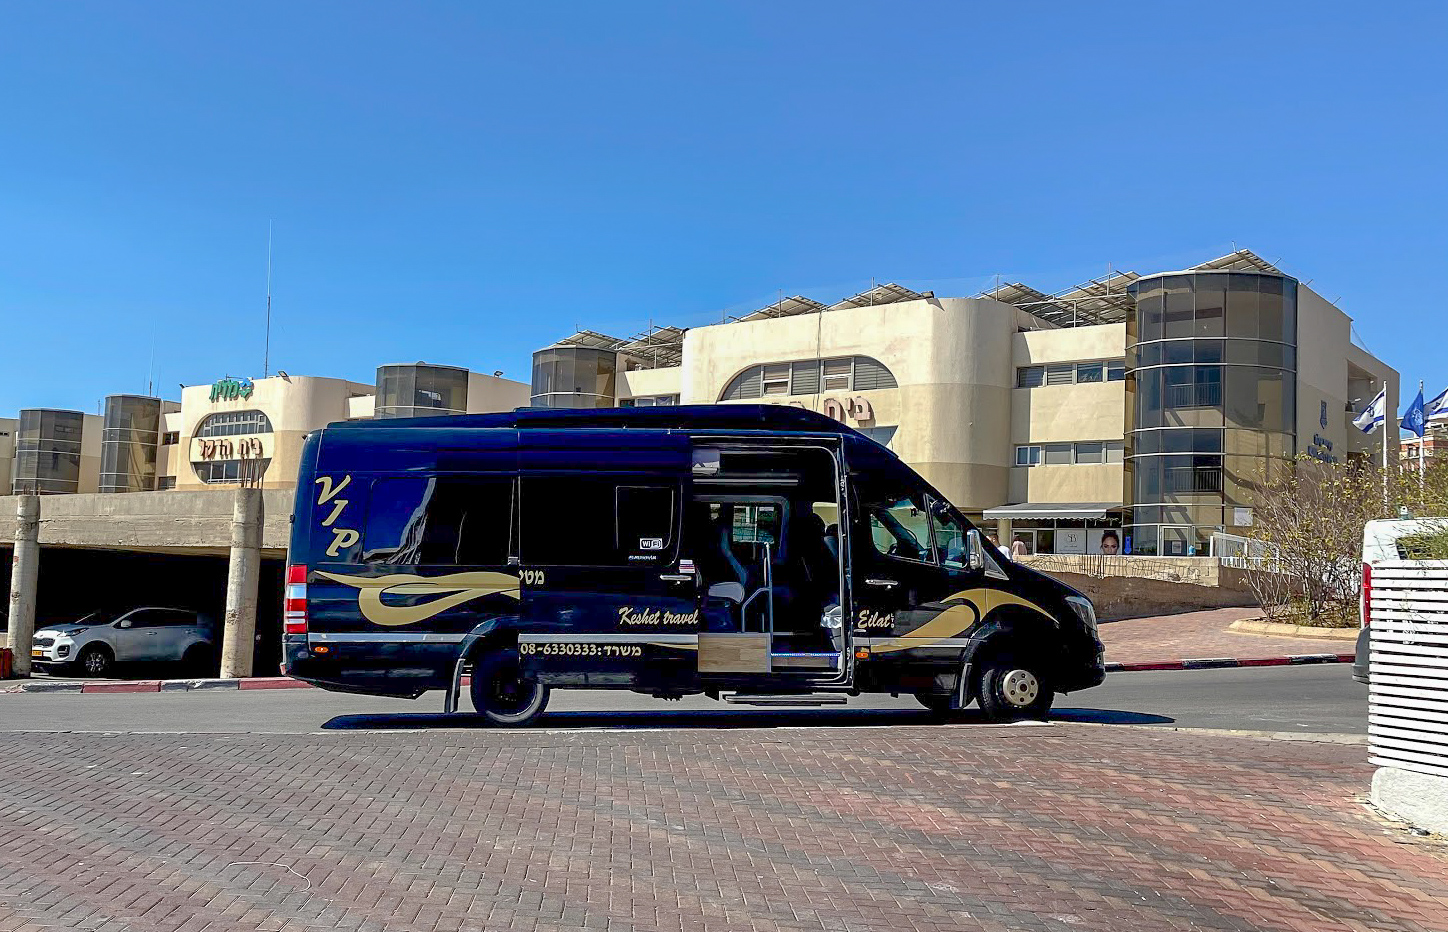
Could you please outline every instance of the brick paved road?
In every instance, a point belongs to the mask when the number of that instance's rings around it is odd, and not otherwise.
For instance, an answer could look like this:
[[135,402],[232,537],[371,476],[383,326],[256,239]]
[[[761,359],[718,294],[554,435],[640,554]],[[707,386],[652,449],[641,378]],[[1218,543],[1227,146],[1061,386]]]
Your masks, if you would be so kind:
[[1106,647],[1106,660],[1113,662],[1143,662],[1184,659],[1219,658],[1261,658],[1323,653],[1353,653],[1357,631],[1347,631],[1342,639],[1277,637],[1240,633],[1229,629],[1230,623],[1236,619],[1261,617],[1261,609],[1227,608],[1105,623],[1100,626],[1101,639]]
[[1078,725],[708,731],[353,733],[320,736],[8,734],[0,792],[0,930],[44,930],[611,930],[850,930],[1425,929],[1448,928],[1448,853],[1384,827],[1355,802],[1370,776],[1360,747]]

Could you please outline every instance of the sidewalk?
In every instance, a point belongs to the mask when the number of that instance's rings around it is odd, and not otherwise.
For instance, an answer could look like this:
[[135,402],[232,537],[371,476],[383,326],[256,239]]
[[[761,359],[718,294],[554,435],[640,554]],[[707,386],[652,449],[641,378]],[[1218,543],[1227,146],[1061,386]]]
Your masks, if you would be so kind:
[[1342,639],[1277,637],[1243,633],[1228,629],[1231,623],[1239,619],[1261,617],[1260,608],[1224,608],[1219,609],[1104,623],[1100,626],[1100,639],[1106,645],[1106,662],[1132,664],[1214,658],[1234,658],[1240,660],[1268,660],[1303,655],[1351,655],[1355,649],[1356,630],[1346,630]]
[[1108,932],[1175,929],[1418,932],[1448,928],[1448,846],[1383,822],[1361,804],[1372,769],[1358,746],[1060,723],[1009,727],[937,726],[596,732],[584,730],[324,733],[312,736],[15,734],[7,737],[7,788],[0,800],[0,929],[268,930],[410,932],[512,929],[641,932],[822,932]]

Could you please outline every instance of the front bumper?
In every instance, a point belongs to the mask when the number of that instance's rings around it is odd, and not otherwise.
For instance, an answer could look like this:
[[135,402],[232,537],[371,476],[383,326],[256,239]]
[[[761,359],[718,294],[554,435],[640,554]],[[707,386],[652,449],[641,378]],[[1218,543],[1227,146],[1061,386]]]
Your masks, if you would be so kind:
[[30,654],[31,664],[59,665],[73,662],[77,653],[73,641],[67,639],[56,641],[48,646],[41,646],[37,644],[32,644]]

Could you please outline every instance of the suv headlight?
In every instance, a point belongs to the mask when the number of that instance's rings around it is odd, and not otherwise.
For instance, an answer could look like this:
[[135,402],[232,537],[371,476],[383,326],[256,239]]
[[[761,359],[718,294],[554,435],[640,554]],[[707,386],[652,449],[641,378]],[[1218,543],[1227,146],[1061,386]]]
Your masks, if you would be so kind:
[[1065,599],[1085,626],[1094,634],[1097,630],[1097,620],[1093,605],[1086,597],[1072,595]]

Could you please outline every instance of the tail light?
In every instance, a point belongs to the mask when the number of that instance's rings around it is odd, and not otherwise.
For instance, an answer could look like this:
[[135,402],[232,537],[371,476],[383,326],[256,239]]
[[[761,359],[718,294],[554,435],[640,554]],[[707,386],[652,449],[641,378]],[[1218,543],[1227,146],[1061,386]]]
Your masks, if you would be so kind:
[[1362,568],[1361,603],[1361,627],[1368,627],[1370,623],[1372,580],[1371,564],[1364,562]]
[[307,585],[307,567],[299,565],[287,566],[284,599],[284,633],[289,634],[300,634],[304,635],[308,633]]

